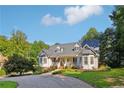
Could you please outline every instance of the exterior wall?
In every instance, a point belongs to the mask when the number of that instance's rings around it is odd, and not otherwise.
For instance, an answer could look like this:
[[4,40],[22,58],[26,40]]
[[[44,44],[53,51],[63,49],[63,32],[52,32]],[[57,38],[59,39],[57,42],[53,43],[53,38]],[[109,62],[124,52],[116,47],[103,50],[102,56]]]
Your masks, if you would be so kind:
[[[39,57],[39,63],[41,67],[48,67],[52,66],[52,62],[53,63],[51,59],[47,57]],[[46,58],[46,62],[44,62],[44,58]]]
[[[96,57],[93,55],[83,55],[81,56],[77,56],[77,61],[75,65],[77,67],[85,69],[97,69],[98,67],[98,57]],[[50,58],[46,57],[39,57],[39,62],[40,66],[45,67],[49,67],[53,66],[54,62],[52,62],[52,60]],[[73,57],[71,58],[66,58],[65,56],[64,61],[63,67],[64,66],[65,67],[69,67],[70,65],[70,67],[74,66],[73,61]],[[84,64],[84,57],[87,57],[88,59],[88,64]],[[60,62],[57,62],[56,66],[59,68],[60,66],[61,68],[61,66]],[[94,61],[92,65],[91,63],[91,59],[90,59],[92,56]],[[46,62],[44,62],[44,58],[46,58]]]
[[[82,64],[81,64],[84,70],[85,69],[97,69],[98,67],[98,57],[96,57],[93,55],[85,55],[83,56],[82,57]],[[84,57],[87,57],[88,59],[88,64],[85,64],[84,61]],[[92,65],[91,63],[91,59],[89,58],[93,57],[93,61],[94,60]]]

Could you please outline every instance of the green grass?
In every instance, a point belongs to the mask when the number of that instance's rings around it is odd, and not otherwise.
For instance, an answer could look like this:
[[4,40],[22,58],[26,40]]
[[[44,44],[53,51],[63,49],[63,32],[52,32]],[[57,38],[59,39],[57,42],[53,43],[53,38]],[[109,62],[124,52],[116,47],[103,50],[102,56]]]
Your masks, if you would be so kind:
[[0,88],[16,88],[17,87],[17,83],[12,81],[0,81]]
[[84,81],[92,85],[92,86],[101,88],[104,87],[102,88],[117,86],[124,86],[124,68],[120,68],[116,69],[113,69],[109,71],[100,72],[96,71],[98,72],[84,72],[72,70],[73,71],[63,70],[62,73],[64,75],[74,77]]

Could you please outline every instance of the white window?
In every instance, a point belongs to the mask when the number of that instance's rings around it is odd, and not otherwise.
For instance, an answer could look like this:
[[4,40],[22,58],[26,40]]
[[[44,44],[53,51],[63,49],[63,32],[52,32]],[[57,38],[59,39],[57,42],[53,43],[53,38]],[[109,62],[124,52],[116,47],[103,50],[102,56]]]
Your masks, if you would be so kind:
[[84,64],[87,65],[88,65],[88,57],[84,57]]
[[73,51],[74,50],[75,51],[79,50],[79,46],[80,47],[77,43],[76,45],[75,43]]
[[77,58],[74,57],[73,60],[73,62],[77,62]]
[[42,64],[42,57],[39,58],[40,64]]
[[80,57],[80,62],[82,62],[82,57]]
[[90,63],[93,64],[94,64],[94,58],[92,56],[90,59]]
[[47,63],[47,58],[43,58],[44,65],[45,64]]

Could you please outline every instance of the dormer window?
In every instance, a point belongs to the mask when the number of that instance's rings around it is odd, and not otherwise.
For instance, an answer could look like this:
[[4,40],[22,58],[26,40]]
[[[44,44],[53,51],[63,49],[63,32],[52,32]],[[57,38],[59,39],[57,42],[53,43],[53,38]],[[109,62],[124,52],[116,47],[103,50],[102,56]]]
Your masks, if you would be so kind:
[[59,50],[60,50],[60,46],[55,47]]
[[60,51],[63,52],[63,48],[61,48]]
[[76,51],[79,50],[79,46],[80,47],[77,43],[74,45],[74,49],[72,50]]
[[55,52],[59,53],[57,52],[63,52],[63,48],[62,48],[59,46],[57,46]]

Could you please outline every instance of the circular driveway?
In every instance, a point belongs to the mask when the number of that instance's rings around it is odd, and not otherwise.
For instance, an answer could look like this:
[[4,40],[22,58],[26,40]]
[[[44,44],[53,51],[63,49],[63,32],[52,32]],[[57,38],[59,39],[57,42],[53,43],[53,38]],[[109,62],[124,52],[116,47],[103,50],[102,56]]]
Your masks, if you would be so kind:
[[9,77],[1,79],[0,78],[0,82],[1,80],[5,80],[16,81],[18,84],[18,88],[89,88],[93,87],[88,84],[82,81],[75,78],[65,76],[57,75],[44,74],[42,75],[33,75],[25,76],[13,77]]

